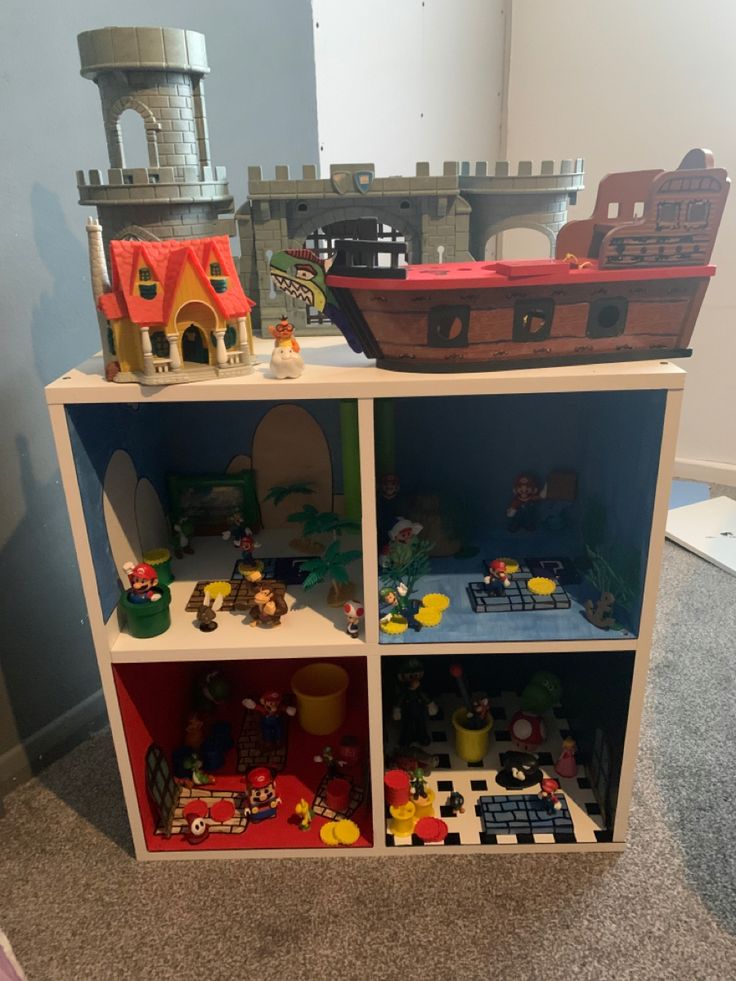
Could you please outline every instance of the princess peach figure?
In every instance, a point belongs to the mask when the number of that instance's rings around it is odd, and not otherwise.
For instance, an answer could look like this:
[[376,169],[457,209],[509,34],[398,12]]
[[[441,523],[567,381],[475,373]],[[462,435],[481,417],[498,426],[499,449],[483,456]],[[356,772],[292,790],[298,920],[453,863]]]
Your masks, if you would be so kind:
[[562,751],[554,767],[555,772],[560,776],[564,778],[569,778],[577,776],[577,766],[575,754],[577,748],[575,740],[570,737],[563,739],[562,747]]

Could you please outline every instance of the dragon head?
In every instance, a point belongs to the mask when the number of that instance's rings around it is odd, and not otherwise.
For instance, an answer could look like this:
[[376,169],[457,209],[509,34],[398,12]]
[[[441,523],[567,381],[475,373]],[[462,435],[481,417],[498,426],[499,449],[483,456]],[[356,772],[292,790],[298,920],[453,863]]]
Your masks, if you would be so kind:
[[326,274],[334,259],[322,259],[310,249],[295,249],[276,253],[271,257],[269,270],[274,285],[285,294],[310,305],[320,311],[324,310],[327,303],[333,303],[334,299],[326,283]]

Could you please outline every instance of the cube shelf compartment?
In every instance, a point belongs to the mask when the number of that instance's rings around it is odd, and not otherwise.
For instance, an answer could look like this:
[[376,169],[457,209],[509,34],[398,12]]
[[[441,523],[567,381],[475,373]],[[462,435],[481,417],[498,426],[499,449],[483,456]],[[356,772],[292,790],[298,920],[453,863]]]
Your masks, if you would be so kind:
[[[48,386],[47,397],[87,605],[137,857],[148,860],[394,854],[529,852],[621,850],[625,841],[684,371],[666,362],[648,362],[455,375],[400,374],[377,369],[331,338],[310,338],[302,346],[307,367],[302,378],[278,382],[267,374],[269,342],[256,342],[256,371],[245,379],[223,379],[151,389],[104,382],[100,359],[93,359]],[[240,702],[275,687],[289,697],[290,679],[298,667],[319,662],[339,664],[349,675],[347,718],[331,733],[320,737],[303,732],[298,716],[288,720],[287,745],[274,765],[282,803],[274,820],[248,825],[244,804],[246,767],[258,758],[254,720]],[[384,795],[384,773],[396,763],[400,730],[393,717],[397,678],[408,658],[419,658],[427,690],[440,706],[421,751],[436,762],[427,780],[434,793],[431,829],[447,826],[439,841],[404,824],[398,835]],[[562,694],[543,713],[544,739],[534,746],[543,776],[552,777],[565,733],[577,741],[576,774],[561,779],[560,806],[548,821],[534,787],[509,789],[496,784],[501,754],[518,748],[508,726],[535,671],[559,677]],[[124,562],[171,545],[171,516],[183,507],[194,520],[190,553],[171,557],[171,627],[153,638],[133,637],[119,608]],[[197,679],[214,669],[230,679],[231,701],[217,709],[235,741],[211,785],[175,777]],[[297,799],[319,800],[326,767],[313,759],[348,734],[360,745],[361,777],[350,782],[350,809],[359,834],[352,846],[327,847],[319,832],[336,814],[318,811],[309,832],[299,831],[292,814]],[[358,638],[347,635],[342,607],[328,603],[328,582],[305,591],[300,560],[310,557],[308,532],[288,516],[310,505],[361,527],[321,536],[322,550],[335,538],[349,559],[350,598],[365,608]],[[433,547],[428,566],[411,586],[406,628],[387,633],[381,624],[396,613],[384,595],[388,533],[400,517],[424,526],[422,533]],[[251,627],[242,553],[223,537],[236,504],[255,533],[263,576],[283,590],[289,610],[277,628]],[[460,759],[452,717],[463,704],[448,668],[460,663],[471,687],[486,689],[493,718],[487,755],[469,765]],[[533,523],[511,528],[508,513],[516,475],[530,470],[547,488]],[[599,551],[618,568],[626,599],[612,604],[603,630],[589,620],[601,592],[593,563]],[[217,630],[198,630],[197,607],[205,583],[229,581],[232,597],[217,614]],[[483,579],[490,561],[500,556],[516,564],[508,591],[496,597]],[[181,819],[193,807],[204,811],[210,834],[199,845],[188,842]],[[411,628],[426,595],[448,597],[438,623]],[[453,789],[467,800],[462,816],[447,808]],[[278,502],[270,488],[302,485]],[[392,495],[384,495],[386,474],[396,477]],[[535,594],[534,577],[552,584]]]

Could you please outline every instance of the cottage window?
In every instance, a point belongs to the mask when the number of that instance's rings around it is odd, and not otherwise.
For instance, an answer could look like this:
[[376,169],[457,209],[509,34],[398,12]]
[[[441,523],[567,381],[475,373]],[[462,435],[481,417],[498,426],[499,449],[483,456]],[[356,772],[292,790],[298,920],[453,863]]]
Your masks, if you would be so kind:
[[220,263],[212,262],[209,267],[210,272],[210,276],[221,276],[222,272]]
[[165,358],[169,357],[169,346],[168,341],[164,332],[158,329],[150,334],[151,345],[154,355],[158,357]]
[[139,271],[139,280],[147,282],[152,280],[152,276],[150,268],[146,267],[141,267]]

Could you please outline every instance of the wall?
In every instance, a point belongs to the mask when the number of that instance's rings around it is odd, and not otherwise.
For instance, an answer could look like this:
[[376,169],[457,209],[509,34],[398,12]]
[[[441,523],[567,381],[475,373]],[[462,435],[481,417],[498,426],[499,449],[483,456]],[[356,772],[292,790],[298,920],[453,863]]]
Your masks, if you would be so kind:
[[[598,182],[608,171],[675,167],[689,148],[700,146],[712,148],[717,165],[736,171],[736,133],[725,96],[736,87],[736,68],[732,48],[736,9],[728,0],[716,0],[702,7],[659,0],[570,5],[559,0],[526,0],[513,5],[508,113],[508,151],[511,158],[579,154],[585,157],[587,190],[581,194],[575,216],[583,217],[592,210]],[[736,431],[726,397],[733,389],[733,366],[736,361],[736,336],[732,327],[736,306],[728,269],[736,254],[736,203],[728,204],[713,258],[721,270],[711,284],[693,338],[694,356],[681,364],[689,371],[677,453],[679,474],[736,484]]]
[[283,0],[277,5],[255,0],[233,4],[162,0],[154,8],[140,0],[127,0],[124,10],[107,0],[78,0],[71,6],[40,0],[32,4],[6,0],[0,8],[0,164],[4,207],[0,236],[2,358],[0,362],[0,446],[4,476],[0,508],[0,561],[7,577],[0,601],[4,640],[0,652],[0,789],[65,737],[100,712],[99,682],[43,396],[43,385],[97,349],[98,330],[89,288],[84,221],[89,211],[77,205],[75,170],[108,167],[98,92],[93,83],[80,77],[76,36],[80,31],[115,24],[168,24],[204,32],[211,71],[206,83],[208,119],[213,159],[226,167],[237,206],[246,196],[246,168],[249,163],[298,165],[317,158],[316,103],[310,5],[308,0]]
[[510,3],[494,0],[375,0],[361,5],[355,0],[313,0],[321,173],[329,175],[329,163],[374,162],[378,176],[413,175],[416,161],[430,161],[432,174],[440,174],[443,160],[495,160],[501,155],[504,95],[506,12]]

